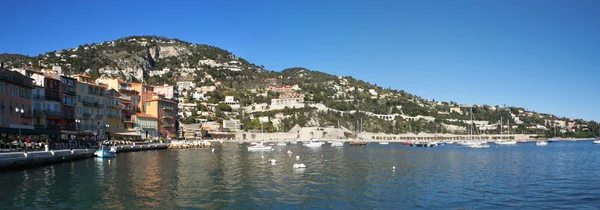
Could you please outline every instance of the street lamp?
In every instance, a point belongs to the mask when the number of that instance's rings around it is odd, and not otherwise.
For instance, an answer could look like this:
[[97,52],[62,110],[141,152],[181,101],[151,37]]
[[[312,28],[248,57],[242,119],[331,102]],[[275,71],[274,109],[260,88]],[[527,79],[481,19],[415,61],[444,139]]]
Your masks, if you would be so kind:
[[110,127],[110,125],[108,124],[105,125],[106,129],[105,131],[106,133],[107,139],[110,140],[111,140],[110,137],[108,130]]
[[18,120],[19,128],[19,135],[18,137],[20,141],[21,138],[21,118],[24,113],[25,110],[21,108],[17,107],[16,106],[15,111],[19,116]]

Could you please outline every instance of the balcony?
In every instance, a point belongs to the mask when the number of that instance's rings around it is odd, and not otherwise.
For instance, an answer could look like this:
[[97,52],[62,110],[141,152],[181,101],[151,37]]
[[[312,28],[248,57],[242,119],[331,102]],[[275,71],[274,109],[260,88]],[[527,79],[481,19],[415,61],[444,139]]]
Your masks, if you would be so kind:
[[54,111],[46,110],[45,113],[46,111],[46,115],[50,116],[54,116],[61,117],[61,112],[59,111]]
[[87,113],[84,113],[83,116],[83,118],[88,119],[91,117],[91,114]]
[[167,115],[163,115],[162,118],[165,119],[172,119],[173,117],[174,116]]
[[84,101],[81,103],[85,106],[94,107],[102,107],[102,105],[97,102],[92,102]]
[[121,115],[119,114],[112,114],[110,113],[106,116],[109,118],[121,118]]
[[132,97],[131,96],[121,95],[121,99],[123,100],[127,100],[131,101],[132,99]]
[[120,90],[131,91],[135,90],[130,86],[125,86],[121,85],[119,89]]
[[107,105],[108,107],[109,108],[118,109],[122,107],[121,105],[111,104]]
[[45,100],[48,100],[61,102],[60,97],[51,95],[45,95]]
[[40,94],[32,94],[33,99],[36,100],[45,100],[45,96]]
[[105,116],[103,115],[101,115],[97,114],[96,116],[95,114],[96,119],[101,119]]
[[74,87],[70,86],[66,86],[64,92],[64,94],[70,95],[74,95],[72,96],[76,95],[76,92]]
[[62,117],[65,119],[71,120],[75,119],[74,115],[68,115],[66,114]]
[[37,116],[42,116],[46,114],[46,112],[47,111],[43,110],[34,109],[34,115]]
[[72,103],[67,103],[63,102],[63,105],[68,106],[75,106],[74,102]]
[[163,105],[162,109],[167,110],[173,110],[173,108],[172,107],[164,106]]

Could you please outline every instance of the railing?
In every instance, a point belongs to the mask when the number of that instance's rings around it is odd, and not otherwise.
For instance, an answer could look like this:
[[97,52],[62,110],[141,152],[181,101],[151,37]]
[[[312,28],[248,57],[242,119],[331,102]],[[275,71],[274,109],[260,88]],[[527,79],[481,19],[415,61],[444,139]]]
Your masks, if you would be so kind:
[[121,95],[121,99],[131,101],[131,96]]
[[74,101],[73,103],[65,103],[63,100],[63,105],[70,106],[75,106],[75,105]]
[[107,116],[110,118],[121,118],[121,115],[117,114],[113,114],[109,113]]
[[42,110],[34,109],[34,113],[36,116],[45,115],[46,114],[45,110]]
[[102,107],[102,105],[97,102],[92,102],[84,101],[81,103],[85,106],[96,107]]
[[45,95],[45,100],[49,100],[56,101],[60,102],[60,97],[51,95]]
[[74,88],[70,86],[66,86],[65,90],[64,91],[65,94],[72,95],[76,95],[76,93],[75,88]]
[[101,119],[105,116],[103,115],[101,115],[97,114],[96,116],[95,114],[96,119]]
[[123,90],[127,90],[131,91],[134,90],[132,87],[126,86],[120,86],[120,88],[118,89]]
[[65,114],[64,113],[63,118],[68,119],[70,120],[75,119],[74,115],[70,114],[72,115]]
[[120,108],[123,106],[119,105],[113,104],[108,104],[108,107],[111,108]]
[[40,94],[34,94],[32,95],[33,99],[40,100],[45,100],[45,96]]
[[59,111],[52,111],[46,110],[46,115],[56,116],[60,117],[61,116],[61,112]]

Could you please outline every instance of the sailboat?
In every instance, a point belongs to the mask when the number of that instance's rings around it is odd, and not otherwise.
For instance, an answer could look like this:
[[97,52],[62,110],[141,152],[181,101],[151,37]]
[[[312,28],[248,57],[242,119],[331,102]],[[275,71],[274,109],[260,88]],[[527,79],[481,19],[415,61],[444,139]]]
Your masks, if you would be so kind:
[[[501,140],[499,141],[494,142],[499,145],[516,145],[517,143],[517,141],[513,140],[512,141],[506,140],[503,139],[502,126],[503,128],[502,122],[502,118],[501,116],[500,123],[500,132]],[[508,133],[510,136],[510,121],[507,122],[508,128]]]
[[485,142],[476,141],[472,141],[473,139],[472,134],[473,136],[473,119],[472,106],[470,111],[471,117],[471,129],[470,133],[471,137],[472,145],[469,146],[469,148],[481,149],[482,148],[487,148],[491,147]]
[[265,137],[263,125],[261,122],[261,128],[263,135],[263,141],[260,143],[251,143],[251,146],[248,147],[248,151],[269,151],[273,148],[270,146],[268,146],[265,140],[264,141]]

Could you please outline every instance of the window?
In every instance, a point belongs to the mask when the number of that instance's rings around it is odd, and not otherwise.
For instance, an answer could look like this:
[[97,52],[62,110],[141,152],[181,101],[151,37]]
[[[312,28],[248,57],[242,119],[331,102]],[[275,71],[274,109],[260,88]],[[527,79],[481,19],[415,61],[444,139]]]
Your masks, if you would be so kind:
[[8,85],[8,96],[12,96],[13,92],[12,93],[13,90],[13,86],[12,85]]
[[4,94],[4,83],[0,83],[0,94]]
[[12,116],[13,112],[13,106],[12,101],[9,101],[10,106],[9,107],[9,112]]
[[0,114],[4,114],[4,100],[0,100]]

